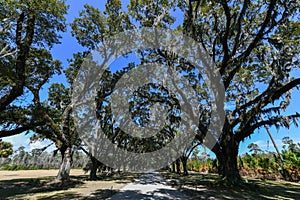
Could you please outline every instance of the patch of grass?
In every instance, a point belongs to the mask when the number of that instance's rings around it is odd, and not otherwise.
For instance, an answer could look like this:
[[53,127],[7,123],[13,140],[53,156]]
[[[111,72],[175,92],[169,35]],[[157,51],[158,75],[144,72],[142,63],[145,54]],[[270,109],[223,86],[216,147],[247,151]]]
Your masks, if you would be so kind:
[[259,199],[300,199],[300,184],[293,183],[281,181],[264,181],[256,179],[248,179],[243,183],[239,185],[235,186],[230,186],[226,185],[224,181],[216,174],[210,174],[192,173],[187,176],[183,176],[179,174],[175,174],[167,172],[160,173],[167,179],[169,184],[177,188],[193,199]]

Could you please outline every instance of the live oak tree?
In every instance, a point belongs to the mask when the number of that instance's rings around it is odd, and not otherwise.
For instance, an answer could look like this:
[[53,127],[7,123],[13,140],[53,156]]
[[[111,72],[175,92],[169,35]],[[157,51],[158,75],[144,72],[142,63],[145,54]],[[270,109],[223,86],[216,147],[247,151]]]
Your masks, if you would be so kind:
[[[103,13],[91,6],[86,5],[84,10],[80,14],[79,18],[76,18],[72,24],[72,32],[80,44],[88,50],[92,50],[99,45],[105,53],[106,37],[112,36],[125,30],[133,28],[134,26],[129,19],[128,14],[122,11],[120,1],[107,1],[106,9]],[[176,128],[170,126],[164,127],[161,133],[157,137],[141,140],[131,137],[118,128],[112,128],[116,126],[113,123],[114,119],[111,113],[110,106],[109,97],[113,91],[115,85],[123,74],[136,67],[135,65],[130,65],[114,73],[108,71],[102,76],[108,80],[102,80],[99,86],[100,90],[98,96],[99,114],[102,130],[108,134],[113,143],[115,143],[121,148],[136,152],[154,151],[160,148],[173,138],[176,133]],[[132,98],[135,99],[131,102],[123,102],[129,104],[132,116],[134,121],[142,127],[149,119],[149,108],[154,104],[158,102],[159,103],[173,106],[176,105],[173,109],[169,108],[170,112],[176,113],[174,109],[179,107],[175,102],[174,97],[169,96],[169,91],[162,87],[156,84],[149,84],[140,88]],[[158,54],[156,50],[148,52],[141,50],[140,55],[140,59],[145,61],[143,64],[157,61],[163,57],[160,55],[154,55]],[[154,21],[155,13],[163,14],[166,12],[159,12],[158,6],[152,3],[153,9],[156,8],[151,15],[153,20],[147,21],[149,18],[137,17],[143,19],[145,24],[157,23],[157,25],[166,26],[166,23],[173,23],[173,19],[169,16],[167,21],[162,23],[158,20]],[[178,120],[174,114],[167,120],[171,121],[171,124]],[[138,10],[131,10],[132,15],[136,17],[134,13]],[[162,61],[162,65],[166,65],[166,61]],[[150,61],[152,55],[156,57]],[[77,69],[80,64],[82,63],[77,62]],[[131,5],[133,9],[136,8]],[[190,70],[189,73],[193,74]],[[121,68],[125,66],[120,66]]]
[[[67,11],[67,7],[64,0],[48,0],[39,2],[28,0],[30,1],[9,1],[1,2],[1,22],[9,22],[10,30],[4,32],[1,38],[1,46],[15,53],[5,54],[5,58],[1,60],[1,91],[0,107],[1,113],[1,129],[0,136],[3,137],[18,134],[30,130],[38,134],[43,135],[42,138],[47,138],[53,140],[62,154],[62,165],[56,180],[63,180],[68,179],[68,174],[70,167],[71,154],[70,143],[73,141],[65,138],[59,125],[65,125],[62,129],[68,129],[69,112],[67,111],[62,124],[60,115],[61,110],[55,104],[55,99],[51,101],[52,105],[48,106],[46,102],[41,102],[40,92],[42,88],[54,74],[60,73],[61,69],[61,63],[53,58],[49,51],[54,45],[59,43],[61,37],[59,33],[66,30],[65,15]],[[60,91],[61,93],[55,95],[63,95],[64,88],[54,84],[50,89],[50,98]],[[25,97],[24,93],[33,96],[32,103]],[[21,103],[16,100],[23,100]]]
[[[98,168],[103,164],[97,160],[90,152],[86,150],[85,145],[81,141],[78,134],[83,134],[75,130],[73,119],[73,115],[71,115],[71,112],[73,108],[73,105],[70,98],[71,98],[71,92],[70,94],[72,88],[70,88],[69,87],[67,97],[68,101],[66,105],[69,110],[70,111],[68,115],[69,115],[71,124],[69,124],[69,132],[61,132],[70,140],[66,142],[69,144],[71,148],[72,146],[83,151],[89,158],[91,162],[87,163],[87,166],[85,166],[84,170],[89,171],[90,171],[90,180],[97,180],[97,172]],[[74,53],[72,58],[68,60],[69,62],[69,66],[64,72],[66,76],[68,84],[72,86],[73,83],[77,75],[78,71],[82,65],[84,61],[84,60],[88,54],[87,52],[80,52],[78,53]],[[53,104],[60,104],[62,97],[62,96],[55,92],[55,96],[51,95],[52,96],[51,100],[57,102]]]
[[60,65],[59,61],[54,61],[49,51],[54,45],[60,42],[60,32],[66,31],[65,18],[67,7],[63,0],[49,0],[38,2],[33,0],[21,1],[8,0],[0,2],[0,38],[1,58],[0,63],[1,67],[0,78],[0,109],[1,113],[0,122],[1,126],[0,137],[6,137],[21,133],[32,129],[37,125],[44,123],[34,117],[32,117],[37,110],[26,97],[30,92],[26,86],[41,86],[48,81],[53,74],[58,72]]
[[[5,110],[8,114],[5,119],[9,119],[9,123],[3,127],[8,129],[12,126],[28,127],[26,130],[32,131],[33,135],[30,139],[34,140],[41,139],[39,140],[47,139],[52,140],[62,155],[62,160],[61,167],[56,179],[58,181],[64,181],[69,179],[69,173],[72,161],[72,145],[76,142],[76,137],[72,128],[72,123],[70,114],[71,110],[68,106],[70,101],[68,89],[61,84],[52,84],[50,87],[47,101],[42,101],[40,94],[42,88],[54,74],[60,73],[61,69],[61,64],[58,60],[53,60],[51,55],[47,50],[41,49],[32,49],[27,61],[28,62],[27,69],[29,73],[27,74],[28,81],[26,81],[26,87],[32,96],[32,104],[20,107],[16,106],[12,106],[12,108]],[[37,66],[43,66],[38,69]]]
[[184,175],[188,175],[188,171],[187,162],[191,155],[194,151],[196,149],[200,146],[201,143],[198,141],[194,141],[189,148],[187,148],[183,154],[180,159],[181,159],[182,164],[183,168],[183,173]]
[[279,1],[275,0],[267,1],[224,1],[195,1],[179,2],[185,13],[183,26],[185,32],[197,41],[209,52],[216,64],[222,77],[226,92],[227,104],[226,118],[222,133],[218,142],[212,150],[216,155],[219,162],[219,173],[232,183],[238,182],[240,178],[237,166],[237,155],[240,142],[253,134],[255,130],[265,126],[290,127],[291,123],[297,124],[297,120],[300,116],[297,112],[285,117],[284,112],[291,101],[291,90],[299,86],[300,78],[292,77],[291,72],[299,66],[299,20],[297,14],[299,10],[299,1]]
[[69,89],[62,84],[53,83],[49,89],[47,102],[42,102],[39,92],[41,90],[32,86],[29,87],[34,96],[34,105],[37,110],[36,115],[40,120],[44,122],[42,125],[33,127],[34,134],[31,139],[35,140],[42,139],[48,139],[54,142],[57,148],[56,152],[59,151],[61,155],[61,162],[60,169],[56,178],[55,181],[60,182],[69,180],[69,175],[72,164],[73,149],[74,145],[80,143],[74,129],[73,120],[71,113],[72,109],[70,102],[70,94]]
[[61,158],[61,163],[59,172],[55,180],[57,182],[69,181],[70,177],[69,176],[73,161],[73,155],[76,149],[83,149],[79,136],[75,129],[74,120],[72,113],[73,109],[73,104],[71,100],[72,92],[71,86],[74,80],[86,54],[85,52],[83,53],[75,53],[72,59],[69,59],[69,67],[64,70],[64,74],[66,75],[67,81],[65,85],[56,83],[51,84],[48,90],[48,97],[46,101],[42,101],[39,93],[40,89],[34,86],[28,87],[34,96],[34,103],[35,107],[38,111],[36,115],[44,124],[35,126],[33,130],[36,133],[30,138],[33,140],[49,139],[54,143],[57,149],[54,153],[60,152]]
[[[199,1],[195,0],[185,1],[181,0],[175,1],[160,0],[156,1],[130,1],[127,13],[121,10],[121,1],[111,0],[106,3],[106,9],[103,13],[90,6],[86,6],[79,16],[72,24],[72,32],[80,44],[90,50],[94,48],[99,44],[105,42],[105,37],[136,27],[167,27],[174,26],[175,17],[171,17],[171,8],[180,8],[184,15],[183,24],[178,25],[177,30],[191,37],[205,49],[215,63],[224,83],[226,95],[226,116],[221,135],[216,144],[211,150],[215,153],[219,164],[219,174],[232,183],[238,183],[241,179],[237,166],[237,156],[240,142],[250,136],[258,129],[264,126],[288,127],[300,117],[298,113],[285,116],[284,112],[290,103],[292,90],[300,84],[300,78],[292,77],[292,73],[299,65],[299,23],[297,17],[299,10],[299,1],[286,1],[272,0],[268,2],[264,1],[235,0],[229,1],[222,0],[216,1]],[[191,66],[188,62],[175,65],[173,62],[174,56],[158,50],[153,50],[146,59],[158,60],[165,59],[162,63],[169,67],[168,62],[178,67]],[[199,132],[196,138],[202,143],[207,131],[207,123],[200,123]],[[191,72],[187,78],[194,80],[194,76]]]
[[[97,47],[100,42],[106,37],[125,30],[129,27],[129,23],[128,15],[124,13],[120,13],[121,4],[120,1],[107,1],[105,12],[101,12],[97,9],[88,5],[84,5],[85,9],[79,13],[79,17],[74,20],[71,25],[72,29],[72,34],[77,40],[79,44],[85,48],[86,52],[74,54],[74,56],[71,60],[72,64],[68,70],[68,78],[72,80],[76,77],[78,70],[81,66],[84,58],[89,54],[85,53],[90,51]],[[97,179],[96,173],[98,161],[89,151],[85,152],[90,156],[92,163],[90,174],[90,179]],[[109,129],[110,125],[104,118],[103,123],[104,128]]]

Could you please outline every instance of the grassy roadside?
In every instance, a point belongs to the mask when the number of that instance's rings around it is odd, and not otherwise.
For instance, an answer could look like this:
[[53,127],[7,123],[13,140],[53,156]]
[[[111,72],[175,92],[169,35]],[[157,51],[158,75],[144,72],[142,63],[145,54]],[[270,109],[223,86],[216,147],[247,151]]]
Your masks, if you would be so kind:
[[188,196],[192,199],[213,199],[215,200],[222,199],[284,199],[294,200],[300,199],[300,183],[295,183],[283,181],[264,181],[256,179],[245,179],[247,183],[239,186],[225,186],[220,179],[217,174],[212,174],[192,173],[187,176],[166,172],[161,172],[161,175],[166,179],[168,184],[172,186],[177,188]]

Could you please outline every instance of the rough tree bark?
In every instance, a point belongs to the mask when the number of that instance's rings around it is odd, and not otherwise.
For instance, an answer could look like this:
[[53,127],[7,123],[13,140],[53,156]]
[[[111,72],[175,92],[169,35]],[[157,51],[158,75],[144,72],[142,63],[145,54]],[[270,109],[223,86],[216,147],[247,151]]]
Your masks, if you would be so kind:
[[188,175],[188,171],[187,164],[188,157],[183,155],[182,157],[181,155],[181,160],[183,167],[183,173],[184,175]]
[[57,182],[63,182],[68,181],[70,180],[70,176],[69,176],[72,163],[72,148],[68,147],[66,148],[61,150],[62,156],[62,163],[61,163],[59,171],[55,180]]
[[173,162],[172,165],[172,172],[175,173],[176,171],[175,166],[175,162]]
[[218,162],[218,171],[219,175],[223,177],[226,181],[232,184],[238,184],[242,181],[239,171],[238,167],[237,162],[238,151],[239,143],[235,138],[233,134],[227,134],[227,137],[222,140],[221,143],[216,145],[213,149],[213,151],[216,155]]
[[179,173],[177,174],[181,173],[180,166],[180,159],[178,159],[174,162],[176,162],[176,173]]
[[90,171],[90,180],[96,180],[98,179],[97,174],[98,163],[97,159],[92,156],[90,156],[91,161],[92,163]]

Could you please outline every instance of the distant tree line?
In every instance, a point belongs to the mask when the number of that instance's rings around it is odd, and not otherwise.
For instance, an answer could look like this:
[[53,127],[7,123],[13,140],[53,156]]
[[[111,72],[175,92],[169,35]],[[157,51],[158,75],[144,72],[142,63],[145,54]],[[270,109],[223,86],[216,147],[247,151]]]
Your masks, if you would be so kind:
[[[20,170],[25,169],[23,170],[30,169],[58,169],[60,168],[61,160],[61,155],[60,153],[56,151],[52,152],[43,151],[42,149],[34,149],[30,152],[25,151],[25,147],[21,146],[14,153],[14,154],[8,157],[4,158],[0,158],[0,169],[5,170]],[[79,151],[75,151],[72,158],[73,159],[72,168],[78,168],[82,169],[86,167],[89,161],[89,158],[83,153]]]

